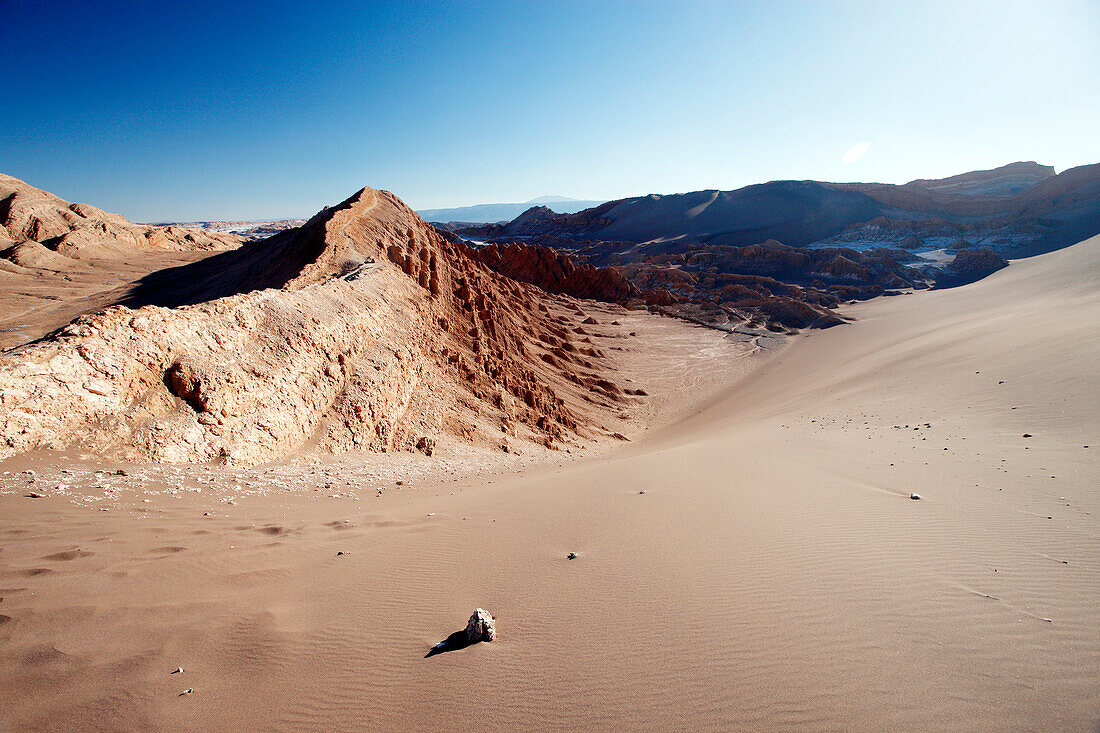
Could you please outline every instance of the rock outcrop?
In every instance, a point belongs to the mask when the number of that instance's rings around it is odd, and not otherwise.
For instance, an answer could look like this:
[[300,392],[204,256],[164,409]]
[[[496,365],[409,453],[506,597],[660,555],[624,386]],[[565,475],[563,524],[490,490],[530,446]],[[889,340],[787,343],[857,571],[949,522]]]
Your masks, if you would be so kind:
[[955,258],[942,271],[936,283],[937,288],[955,287],[977,281],[1000,269],[1007,267],[1009,263],[993,251],[989,249],[980,249],[976,250],[961,250],[957,252]]
[[591,434],[599,417],[589,407],[619,400],[618,389],[600,375],[601,354],[575,346],[561,305],[538,288],[508,279],[469,257],[464,246],[445,240],[391,193],[366,188],[297,229],[152,276],[126,303],[80,319],[44,339],[0,356],[0,456],[41,447],[79,447],[128,459],[176,462],[220,461],[251,466],[308,450],[433,450],[435,436],[446,434],[468,442],[499,443],[500,432],[547,446]]
[[108,213],[88,204],[71,203],[10,176],[0,174],[0,250],[11,250],[26,242],[34,242],[61,255],[74,258],[93,257],[132,256],[135,249],[176,250],[220,250],[238,247],[242,240],[237,235],[173,226],[152,226],[133,224],[120,215]]
[[584,242],[576,250],[565,250],[569,240],[551,239],[552,244],[562,250],[531,243],[504,243],[477,248],[470,254],[502,273],[537,285],[548,291],[617,302],[630,306],[652,306],[661,312],[720,327],[737,322],[757,320],[786,328],[828,327],[843,322],[830,311],[846,300],[873,297],[890,288],[925,287],[925,275],[898,260],[916,259],[906,252],[886,249],[859,251],[843,248],[803,250],[772,241],[750,246],[683,244],[671,251],[646,255],[636,253],[624,264],[595,267],[589,264],[576,264],[576,259],[593,258],[605,263],[626,260],[615,251],[616,243]]
[[569,256],[544,246],[509,243],[471,249],[470,256],[496,271],[513,279],[533,284],[550,293],[563,293],[574,297],[612,302],[624,302],[637,295],[638,291],[623,274],[620,269],[613,267],[597,268],[587,264],[578,264]]

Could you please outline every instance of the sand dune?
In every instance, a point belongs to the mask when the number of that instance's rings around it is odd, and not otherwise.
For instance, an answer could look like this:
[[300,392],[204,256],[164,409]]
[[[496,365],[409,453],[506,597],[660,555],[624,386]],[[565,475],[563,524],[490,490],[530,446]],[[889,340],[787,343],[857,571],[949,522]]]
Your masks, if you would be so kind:
[[[0,504],[0,665],[2,718],[14,729],[360,729],[1091,730],[1100,718],[1100,526],[1100,472],[1093,456],[1100,419],[1100,237],[1064,250],[1019,262],[972,286],[867,302],[846,310],[857,322],[804,337],[742,378],[739,367],[665,403],[669,424],[603,457],[495,476],[442,476],[359,502],[303,490],[218,503],[215,487],[174,496],[126,494],[107,512],[24,496],[26,477],[5,476]],[[498,641],[424,658],[430,647],[460,628],[477,605],[497,615]]]

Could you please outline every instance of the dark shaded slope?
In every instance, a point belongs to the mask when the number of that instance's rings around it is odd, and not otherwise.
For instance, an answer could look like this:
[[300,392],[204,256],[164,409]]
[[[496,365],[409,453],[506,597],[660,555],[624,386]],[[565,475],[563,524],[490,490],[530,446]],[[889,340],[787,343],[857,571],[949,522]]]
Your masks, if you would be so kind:
[[793,245],[804,245],[836,234],[853,221],[869,219],[883,212],[882,206],[861,193],[836,190],[826,185],[810,181],[779,181],[746,187],[735,191],[704,191],[663,196],[655,195],[626,200],[605,214],[610,223],[599,231],[600,238],[640,242],[655,240],[685,238],[709,243],[743,245],[774,239]]
[[267,239],[247,243],[238,249],[221,253],[191,264],[154,272],[143,278],[129,295],[119,303],[134,308],[150,305],[173,307],[201,303],[237,294],[272,288],[282,288],[299,275],[306,266],[317,261],[326,248],[326,224],[336,212],[350,208],[359,193],[338,205],[321,211],[300,228],[285,231]]
[[[656,243],[667,249],[686,242],[745,246],[773,239],[798,248],[828,241],[843,234],[846,240],[875,240],[877,245],[918,249],[925,240],[932,249],[943,246],[941,239],[964,241],[973,246],[989,246],[1002,255],[1020,256],[1066,246],[1100,232],[1100,165],[1081,166],[1053,176],[1051,168],[1034,163],[1014,163],[997,169],[973,172],[938,180],[918,180],[902,185],[871,183],[824,183],[812,181],[777,181],[729,191],[712,190],[670,195],[654,194],[615,201],[571,215],[558,215],[543,207],[534,207],[507,224],[458,229],[458,234],[499,241],[509,238],[552,237],[607,242]],[[905,223],[906,233],[894,242],[888,232],[891,222]],[[872,232],[859,231],[871,223],[876,229]]]

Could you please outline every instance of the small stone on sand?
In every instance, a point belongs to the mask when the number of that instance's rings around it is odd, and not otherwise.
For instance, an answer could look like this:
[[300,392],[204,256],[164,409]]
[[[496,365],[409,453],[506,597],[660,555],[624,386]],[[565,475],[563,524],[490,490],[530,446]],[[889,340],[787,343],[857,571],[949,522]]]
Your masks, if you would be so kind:
[[470,617],[466,629],[467,640],[471,643],[483,641],[493,641],[496,635],[494,618],[489,612],[481,608],[477,608]]

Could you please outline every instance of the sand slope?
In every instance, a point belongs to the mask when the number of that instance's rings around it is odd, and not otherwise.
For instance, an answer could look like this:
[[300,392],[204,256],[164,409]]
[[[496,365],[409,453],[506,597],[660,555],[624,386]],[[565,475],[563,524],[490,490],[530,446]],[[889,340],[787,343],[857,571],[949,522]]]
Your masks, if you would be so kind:
[[[1100,416],[1100,237],[1071,248],[1018,263],[973,286],[867,302],[851,309],[857,323],[804,337],[689,415],[608,457],[504,478],[430,485],[376,502],[310,501],[298,495],[242,502],[203,518],[201,497],[141,505],[146,512],[85,512],[54,501],[2,496],[0,710],[14,729],[536,729],[1092,730],[1100,718],[1100,474],[1094,455]],[[428,648],[462,626],[475,605],[498,615],[498,641],[424,659]]]

